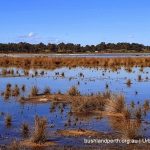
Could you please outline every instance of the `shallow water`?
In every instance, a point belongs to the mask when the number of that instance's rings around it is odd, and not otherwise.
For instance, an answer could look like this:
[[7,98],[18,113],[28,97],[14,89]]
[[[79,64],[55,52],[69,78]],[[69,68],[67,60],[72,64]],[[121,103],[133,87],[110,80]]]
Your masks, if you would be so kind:
[[[20,68],[7,68],[7,70],[14,69],[14,77],[11,74],[3,76],[2,73],[3,68],[0,69],[0,93],[4,92],[7,84],[10,83],[14,87],[16,83],[20,88],[24,84],[26,88],[25,92],[21,91],[21,96],[28,96],[30,92],[32,86],[37,86],[41,94],[46,86],[50,87],[52,93],[57,93],[60,89],[62,93],[66,93],[69,88],[75,85],[83,95],[84,94],[88,95],[92,93],[105,92],[103,91],[109,90],[113,93],[120,93],[124,95],[128,105],[129,105],[132,100],[136,103],[143,104],[144,100],[150,100],[150,91],[149,93],[150,85],[150,71],[149,67],[145,68],[144,67],[142,72],[140,68],[137,67],[132,69],[132,72],[128,72],[124,67],[116,71],[108,70],[101,68],[96,69],[94,68],[83,68],[79,67],[70,69],[66,68],[62,68],[53,70],[45,70],[43,75],[40,74],[42,69],[35,70],[31,69],[28,76],[24,76],[24,71]],[[62,113],[59,105],[55,109],[51,110],[51,103],[39,104],[22,104],[17,101],[18,97],[11,97],[7,100],[2,96],[0,96],[0,112],[4,112],[0,116],[0,144],[7,143],[13,139],[20,139],[24,138],[21,133],[21,124],[25,122],[29,124],[32,132],[34,124],[34,119],[35,115],[43,116],[47,118],[49,123],[49,126],[54,125],[53,129],[49,127],[49,131],[52,136],[50,139],[54,140],[63,145],[68,144],[75,145],[83,142],[82,138],[75,139],[75,143],[70,141],[74,140],[71,138],[66,138],[56,135],[54,132],[60,129],[77,129],[82,128],[91,130],[102,131],[109,133],[113,133],[116,129],[113,128],[108,118],[104,118],[98,119],[92,116],[87,118],[88,117],[81,117],[75,127],[75,116],[69,116],[68,113],[71,110],[69,105],[64,106]],[[5,122],[5,116],[9,113],[12,117],[12,126],[9,128],[6,127]],[[150,130],[148,125],[144,124],[143,127],[148,129],[144,134],[146,137],[150,137]],[[64,126],[69,117],[72,121],[69,127]],[[148,113],[144,120],[150,123],[150,113]],[[127,79],[131,79],[132,83],[130,87],[126,85]],[[138,75],[142,75],[142,80],[138,82]],[[37,70],[38,74],[37,76],[33,76]],[[59,75],[56,75],[56,72],[59,72]],[[64,72],[64,76],[60,75]],[[106,84],[108,84],[108,88],[106,88]]]
[[29,54],[0,54],[0,57],[8,56],[9,57],[77,57],[81,58],[85,57],[96,58],[105,58],[120,57],[149,57],[150,55],[150,53],[112,53],[112,54],[110,53],[106,54],[108,53],[104,54],[106,53],[102,54],[98,53],[93,54],[95,53],[91,54],[31,54],[33,55]]

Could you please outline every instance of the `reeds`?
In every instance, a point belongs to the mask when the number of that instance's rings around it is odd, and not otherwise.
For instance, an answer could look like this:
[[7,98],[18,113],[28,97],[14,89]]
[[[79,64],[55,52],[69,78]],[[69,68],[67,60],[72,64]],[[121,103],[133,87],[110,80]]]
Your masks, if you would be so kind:
[[142,110],[140,106],[139,108],[137,108],[135,112],[135,116],[138,122],[140,122],[142,118]]
[[130,87],[132,83],[130,79],[128,79],[126,83],[128,87]]
[[21,89],[24,93],[26,89],[26,86],[24,85],[22,85]]
[[38,57],[38,60],[36,57],[26,58],[20,58],[14,57],[16,58],[10,57],[1,57],[0,60],[0,66],[5,67],[13,66],[17,67],[30,68],[46,68],[48,69],[66,66],[67,67],[74,67],[78,66],[89,67],[99,67],[112,68],[113,70],[122,66],[127,67],[132,67],[136,66],[141,67],[149,67],[150,65],[150,57],[141,57],[139,58],[135,57],[129,58],[131,57],[121,58],[56,58],[45,58]]
[[117,95],[112,95],[108,101],[106,108],[108,112],[121,113],[125,110],[125,100],[123,95],[119,94]]
[[5,119],[5,123],[7,127],[10,127],[12,124],[12,119],[11,115],[7,115]]
[[12,96],[18,96],[20,94],[20,90],[18,86],[19,85],[15,85],[15,86],[12,92]]
[[19,141],[14,140],[9,147],[9,149],[7,150],[21,150],[21,147]]
[[138,75],[138,81],[140,82],[142,80],[142,76],[140,75]]
[[27,123],[23,123],[22,126],[22,134],[25,136],[27,136],[29,132],[29,125]]
[[46,142],[47,138],[47,133],[46,128],[47,122],[46,118],[41,117],[37,116],[35,118],[35,125],[34,132],[32,136],[32,141],[35,143],[42,143]]
[[139,138],[140,133],[139,132],[139,124],[137,122],[133,121],[131,121],[125,122],[127,121],[123,122],[121,129],[121,131],[124,139],[125,138],[131,139],[135,139]]
[[71,96],[75,96],[80,95],[80,93],[76,87],[74,86],[73,86],[68,90],[68,94]]
[[45,88],[43,93],[46,95],[51,94],[51,89],[48,87]]
[[37,87],[35,86],[34,85],[31,89],[30,97],[31,96],[37,96],[38,95],[38,91],[39,91]]
[[87,113],[92,112],[97,110],[102,111],[106,110],[105,109],[105,106],[107,102],[109,97],[107,96],[109,95],[101,94],[97,94],[99,95],[95,95],[91,97],[92,96],[87,97],[89,96],[83,98],[82,96],[80,97],[76,100],[72,101],[72,108],[74,112],[82,112]]
[[124,119],[126,120],[130,120],[131,118],[131,113],[129,109],[127,108],[125,108],[122,113],[123,113]]
[[7,99],[11,96],[11,84],[7,84],[6,87],[4,94],[4,98]]
[[146,109],[146,111],[150,109],[150,104],[149,100],[145,100],[143,105],[144,109],[145,111]]

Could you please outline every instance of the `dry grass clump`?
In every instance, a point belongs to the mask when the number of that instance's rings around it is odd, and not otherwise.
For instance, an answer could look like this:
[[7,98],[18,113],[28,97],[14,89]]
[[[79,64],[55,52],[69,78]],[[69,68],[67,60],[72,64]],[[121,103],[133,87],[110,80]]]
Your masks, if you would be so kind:
[[4,98],[7,99],[11,96],[11,84],[7,84],[6,87],[4,94]]
[[108,112],[121,113],[125,110],[125,100],[123,95],[119,94],[120,95],[112,95],[108,101],[107,106],[106,104],[106,109]]
[[141,128],[141,123],[140,123],[133,119],[127,119],[123,117],[109,117],[109,121],[110,121],[112,127],[119,133],[120,133],[120,136],[125,139],[137,139],[141,137],[140,126]]
[[4,77],[7,73],[7,69],[3,68],[2,71],[1,75],[2,74]]
[[86,113],[91,112],[97,110],[103,111],[105,107],[106,101],[106,99],[103,99],[103,98],[99,96],[96,96],[92,98],[85,97],[84,99],[82,98],[80,98],[72,102],[72,105],[73,111],[78,112],[82,112]]
[[123,138],[134,139],[135,139],[139,138],[140,134],[139,131],[140,133],[139,129],[140,127],[138,123],[134,121],[130,121],[126,122],[127,121],[123,122],[121,132],[122,132]]
[[132,100],[130,105],[133,109],[135,106],[135,102],[133,101]]
[[150,104],[149,100],[145,100],[144,104],[143,105],[144,110],[146,110],[146,111],[150,109]]
[[141,121],[142,117],[142,110],[139,106],[138,110],[137,108],[135,112],[135,116],[137,120],[137,121]]
[[44,94],[49,95],[47,94],[51,94],[51,89],[48,87],[47,86],[44,90]]
[[32,142],[37,143],[42,143],[46,142],[47,138],[47,134],[46,127],[47,129],[46,125],[47,127],[47,122],[46,118],[41,117],[37,116],[35,118],[35,125],[34,132],[32,136]]
[[14,140],[9,147],[9,150],[21,150],[21,147],[19,142],[15,140]]
[[23,123],[22,126],[22,134],[25,136],[27,136],[29,132],[29,125],[27,123]]
[[10,127],[12,123],[12,119],[11,115],[7,115],[5,119],[5,123],[7,127]]
[[74,86],[73,86],[68,90],[68,94],[71,96],[75,96],[80,95],[80,93],[76,87]]
[[24,93],[26,89],[26,86],[24,85],[22,85],[21,89]]
[[39,91],[37,87],[35,86],[34,85],[31,89],[30,97],[31,96],[37,96],[38,95],[38,91]]
[[12,96],[18,96],[20,94],[20,90],[18,86],[19,85],[15,85],[15,86],[12,92]]
[[125,120],[130,120],[131,118],[131,113],[129,109],[127,108],[125,108],[122,113],[123,113],[123,116]]
[[128,79],[126,83],[128,87],[130,87],[132,83],[130,79]]

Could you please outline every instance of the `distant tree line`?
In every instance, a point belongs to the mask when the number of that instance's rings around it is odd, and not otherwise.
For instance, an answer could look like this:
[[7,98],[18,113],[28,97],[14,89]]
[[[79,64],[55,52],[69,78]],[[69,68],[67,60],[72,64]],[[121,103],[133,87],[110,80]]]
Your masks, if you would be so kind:
[[41,43],[37,44],[33,44],[21,42],[19,43],[10,43],[6,44],[0,43],[0,52],[3,53],[40,53],[44,52],[45,53],[73,53],[96,52],[150,52],[150,46],[145,46],[141,44],[135,43],[116,43],[118,44],[111,43],[107,43],[103,42],[97,45],[90,45],[82,46],[79,44],[68,43],[50,44],[52,43],[47,44]]

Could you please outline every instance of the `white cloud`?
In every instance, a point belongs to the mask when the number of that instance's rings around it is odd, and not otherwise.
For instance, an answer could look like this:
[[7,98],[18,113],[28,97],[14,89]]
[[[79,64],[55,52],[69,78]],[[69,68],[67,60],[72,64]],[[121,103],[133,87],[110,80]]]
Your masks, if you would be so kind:
[[31,37],[29,38],[36,36],[36,34],[32,32],[31,31],[28,35],[28,37]]
[[31,32],[25,35],[21,35],[18,37],[24,39],[31,38],[36,38],[37,36],[37,34],[33,32]]
[[131,34],[132,35],[128,35],[129,38],[134,38],[135,36]]

